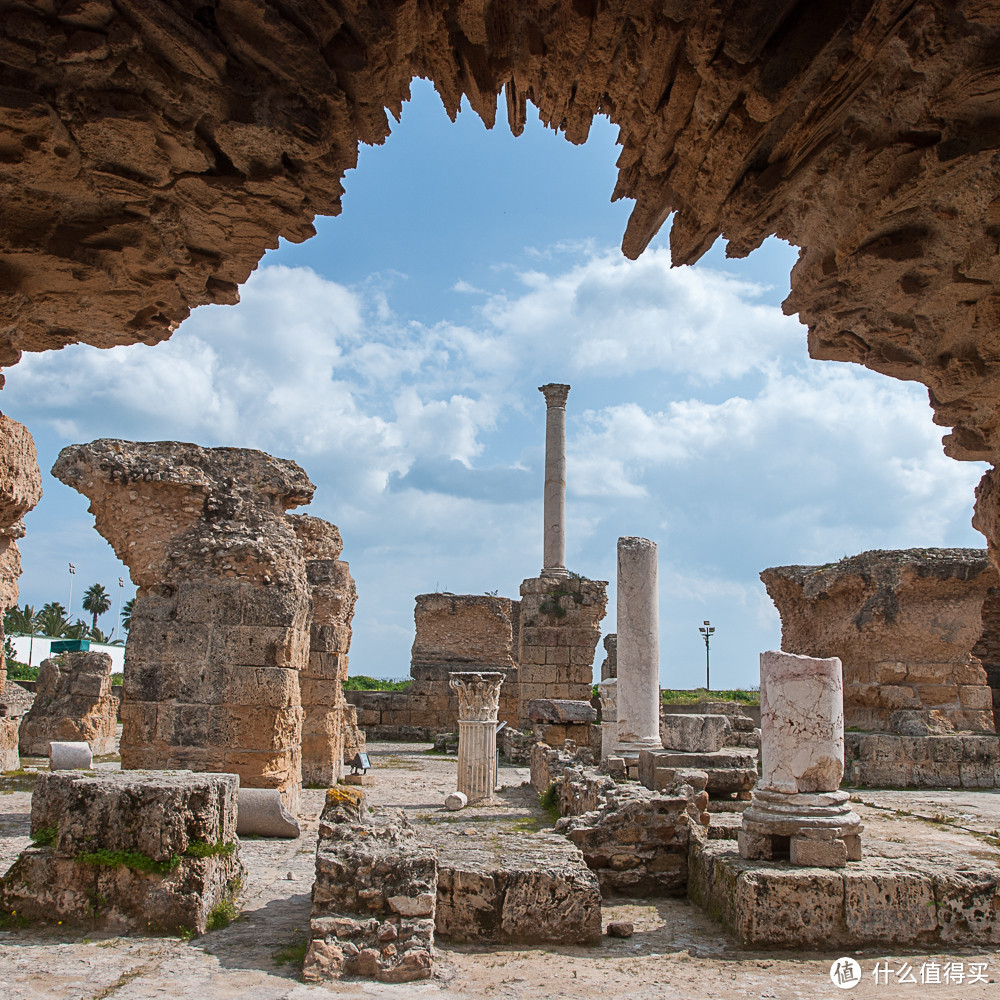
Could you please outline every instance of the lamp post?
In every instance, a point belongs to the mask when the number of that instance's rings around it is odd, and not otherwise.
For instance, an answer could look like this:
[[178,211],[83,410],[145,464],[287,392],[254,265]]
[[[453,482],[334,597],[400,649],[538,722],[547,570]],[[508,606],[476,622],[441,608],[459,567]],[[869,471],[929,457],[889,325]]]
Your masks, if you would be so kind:
[[123,590],[124,586],[124,581],[123,577],[118,577],[119,589],[119,594],[118,609],[115,626],[112,633],[112,638],[117,637],[117,630],[120,625],[122,601]]
[[73,578],[76,572],[74,563],[68,563],[69,571],[69,594],[67,608],[67,614],[68,616],[72,614],[72,600]]
[[710,621],[704,620],[703,626],[699,627],[699,631],[703,636],[706,648],[706,690],[710,690],[710,644],[711,636],[715,633],[715,628],[711,626]]

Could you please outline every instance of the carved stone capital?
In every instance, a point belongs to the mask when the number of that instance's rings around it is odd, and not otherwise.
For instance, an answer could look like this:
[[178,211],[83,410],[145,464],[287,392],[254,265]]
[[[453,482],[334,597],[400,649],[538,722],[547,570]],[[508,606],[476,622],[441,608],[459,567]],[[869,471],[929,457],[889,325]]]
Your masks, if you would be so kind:
[[539,391],[543,393],[548,407],[565,407],[567,399],[571,386],[567,384],[550,383],[539,387]]
[[506,675],[499,672],[454,672],[449,674],[449,685],[457,691],[459,702],[459,721],[496,722],[498,713],[500,688]]

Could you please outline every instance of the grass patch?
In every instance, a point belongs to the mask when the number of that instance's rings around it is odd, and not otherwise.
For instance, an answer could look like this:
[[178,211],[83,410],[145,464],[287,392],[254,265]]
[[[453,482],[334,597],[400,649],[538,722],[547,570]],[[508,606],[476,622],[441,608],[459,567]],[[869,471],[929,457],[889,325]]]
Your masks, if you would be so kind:
[[29,925],[29,920],[15,911],[7,912],[0,911],[0,930],[21,930]]
[[232,857],[236,846],[233,842],[219,841],[214,843],[200,842],[191,842],[183,856],[194,858],[206,858],[220,856]]
[[125,867],[135,871],[164,875],[176,870],[181,860],[178,855],[173,855],[168,859],[160,861],[139,852],[131,851],[111,851],[103,848],[95,851],[82,853],[74,859],[77,864],[82,864],[109,868]]
[[275,965],[280,967],[287,964],[291,964],[300,968],[304,964],[304,960],[310,941],[306,938],[301,938],[273,953],[272,958]]
[[737,689],[709,690],[705,688],[687,690],[671,689],[662,689],[661,694],[661,700],[663,704],[692,704],[708,701],[733,701],[742,704],[755,706],[760,704],[760,694],[759,689]]
[[209,913],[206,923],[206,933],[222,929],[228,926],[239,917],[239,911],[234,901],[230,899],[225,899],[216,904]]
[[55,843],[58,832],[57,825],[45,827],[30,835],[35,846],[41,847],[50,846]]
[[395,679],[375,678],[365,675],[356,675],[347,678],[343,683],[343,690],[368,690],[398,692],[404,692],[410,690],[412,679]]
[[557,820],[562,816],[559,808],[557,794],[557,782],[552,782],[545,791],[541,792],[538,797],[540,805],[550,819],[553,826]]

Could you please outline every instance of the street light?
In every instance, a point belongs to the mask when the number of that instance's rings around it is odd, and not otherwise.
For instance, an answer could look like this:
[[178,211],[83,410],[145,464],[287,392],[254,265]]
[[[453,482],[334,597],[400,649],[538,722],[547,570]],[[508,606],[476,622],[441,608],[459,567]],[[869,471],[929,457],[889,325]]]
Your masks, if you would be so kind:
[[715,633],[715,628],[711,626],[710,621],[705,620],[699,630],[704,639],[706,648],[706,690],[710,690],[710,644],[711,636]]
[[67,609],[67,614],[68,616],[72,614],[72,600],[73,578],[76,571],[74,563],[68,563],[70,576],[69,585],[69,595]]
[[124,581],[123,577],[119,577],[118,580],[120,590],[119,591],[118,614],[117,613],[116,623],[112,633],[112,639],[117,635],[117,629],[120,625],[122,601],[123,590],[124,586]]

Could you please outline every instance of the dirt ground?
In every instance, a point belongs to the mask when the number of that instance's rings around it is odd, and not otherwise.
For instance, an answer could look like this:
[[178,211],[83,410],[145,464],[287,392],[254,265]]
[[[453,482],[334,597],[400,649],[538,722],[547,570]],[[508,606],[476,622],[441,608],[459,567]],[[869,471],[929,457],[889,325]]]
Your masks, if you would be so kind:
[[[854,954],[864,978],[854,989],[835,988],[829,974],[840,953],[763,953],[738,949],[700,909],[683,900],[604,900],[603,920],[631,919],[636,929],[631,939],[606,938],[595,948],[450,946],[438,941],[434,979],[399,986],[356,981],[310,986],[298,981],[308,924],[316,829],[324,792],[307,789],[303,795],[303,834],[297,841],[244,840],[240,849],[250,874],[242,917],[230,926],[188,943],[174,938],[122,937],[56,927],[0,931],[0,1000],[189,1000],[303,1000],[307,998],[439,998],[443,1000],[501,1000],[505,998],[625,998],[629,1000],[725,998],[906,998],[951,1000],[1000,997],[1000,950],[928,954],[867,952]],[[997,864],[1000,859],[1000,791],[935,791],[908,792],[860,790],[855,805],[866,823],[866,852],[954,858],[956,863]],[[372,781],[366,790],[372,803],[403,807],[417,825],[438,827],[447,818],[458,835],[492,821],[528,823],[541,816],[531,796],[517,790],[527,778],[526,768],[501,767],[500,781],[511,790],[491,813],[463,812],[469,824],[441,812],[441,802],[455,784],[456,758],[428,755],[423,744],[372,744],[369,749],[373,764]],[[0,870],[4,870],[28,843],[30,792],[5,779],[0,796]],[[921,983],[921,970],[931,980],[948,964],[953,973],[965,972],[962,983]],[[908,978],[903,962],[913,969],[914,983],[898,981],[897,972]],[[873,982],[876,963],[889,974]]]

